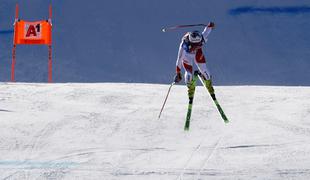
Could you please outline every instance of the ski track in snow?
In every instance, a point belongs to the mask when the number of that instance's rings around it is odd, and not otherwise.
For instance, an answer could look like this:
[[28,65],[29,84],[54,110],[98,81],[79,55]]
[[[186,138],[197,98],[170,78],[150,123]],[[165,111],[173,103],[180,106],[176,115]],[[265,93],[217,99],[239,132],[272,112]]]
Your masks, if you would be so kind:
[[1,83],[0,88],[1,95],[0,100],[0,179],[118,179],[122,180],[167,179],[189,180],[196,179],[310,179],[310,125],[309,121],[310,117],[310,87],[284,87],[242,86],[215,87],[218,99],[231,122],[225,125],[206,91],[203,87],[198,87],[195,96],[190,132],[183,132],[187,105],[186,87],[177,85],[173,87],[160,121],[157,117],[169,85],[106,83],[82,84],[57,84]]

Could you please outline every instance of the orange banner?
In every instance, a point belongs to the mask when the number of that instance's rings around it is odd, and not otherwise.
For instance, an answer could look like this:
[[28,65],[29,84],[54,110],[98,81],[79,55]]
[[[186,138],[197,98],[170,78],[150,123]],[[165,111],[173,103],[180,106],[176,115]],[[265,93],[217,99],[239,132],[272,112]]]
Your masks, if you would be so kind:
[[14,44],[42,44],[51,45],[52,41],[52,26],[50,22],[48,21],[43,21],[29,22],[21,20],[20,20],[15,23],[14,32]]

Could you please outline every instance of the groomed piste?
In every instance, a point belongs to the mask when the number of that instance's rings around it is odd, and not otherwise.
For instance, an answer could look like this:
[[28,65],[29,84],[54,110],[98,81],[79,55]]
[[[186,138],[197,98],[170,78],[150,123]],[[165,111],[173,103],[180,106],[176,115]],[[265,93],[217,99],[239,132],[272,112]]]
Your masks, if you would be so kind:
[[190,131],[184,131],[183,127],[185,122],[187,97],[183,95],[187,92],[186,86],[174,86],[160,120],[157,117],[169,85],[112,83],[84,84],[70,84],[0,83],[0,179],[132,179],[136,180],[211,179],[310,179],[309,163],[310,159],[310,149],[309,140],[310,132],[309,87],[241,86],[216,86],[216,92],[222,103],[226,113],[230,119],[230,123],[224,124],[210,97],[202,86],[197,87],[192,115]]

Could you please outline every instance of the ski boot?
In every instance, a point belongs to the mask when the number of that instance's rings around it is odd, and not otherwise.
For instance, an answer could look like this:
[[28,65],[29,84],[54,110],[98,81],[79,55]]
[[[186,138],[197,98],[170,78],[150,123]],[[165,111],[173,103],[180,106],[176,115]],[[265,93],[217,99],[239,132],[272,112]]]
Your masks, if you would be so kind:
[[203,78],[203,81],[204,85],[207,89],[211,96],[213,100],[216,100],[215,93],[212,83],[212,80],[211,79],[207,80],[208,79]]

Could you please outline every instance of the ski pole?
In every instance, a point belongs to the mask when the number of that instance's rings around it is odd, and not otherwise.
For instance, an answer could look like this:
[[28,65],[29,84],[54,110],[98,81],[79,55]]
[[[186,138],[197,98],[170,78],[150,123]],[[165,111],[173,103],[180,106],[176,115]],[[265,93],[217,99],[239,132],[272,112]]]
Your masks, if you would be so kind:
[[172,87],[175,83],[174,81],[173,84],[172,82],[169,88],[168,92],[166,96],[163,104],[161,110],[159,114],[158,119],[160,119],[162,112],[166,103],[168,97],[170,93],[170,91]]
[[180,25],[168,27],[162,29],[162,32],[167,32],[168,31],[177,29],[182,28],[190,27],[203,26],[207,26],[207,24],[189,24],[187,25]]

